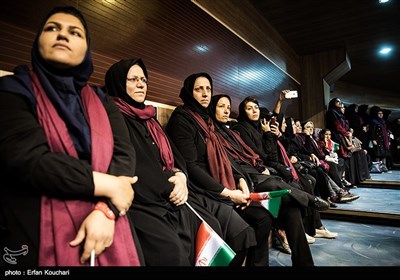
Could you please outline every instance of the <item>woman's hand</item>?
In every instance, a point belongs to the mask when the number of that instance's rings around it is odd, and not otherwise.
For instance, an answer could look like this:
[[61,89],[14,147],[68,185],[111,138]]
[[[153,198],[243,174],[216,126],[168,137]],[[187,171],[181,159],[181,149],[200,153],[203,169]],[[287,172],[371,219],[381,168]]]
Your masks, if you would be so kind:
[[114,233],[115,225],[115,221],[108,218],[102,212],[98,210],[93,210],[87,217],[83,222],[80,227],[74,240],[73,239],[70,243],[71,246],[77,246],[84,242],[82,256],[81,254],[80,261],[82,264],[89,260],[93,248],[96,256],[99,256],[106,248],[111,246],[113,242]]
[[278,101],[282,102],[283,101],[286,99],[286,94],[290,91],[289,89],[284,89],[286,90],[282,90],[280,93]]
[[95,187],[95,196],[103,196],[109,198],[113,204],[118,210],[120,212],[127,212],[131,206],[134,196],[134,191],[131,185],[137,182],[138,178],[137,176],[132,177],[124,176],[116,176],[108,174],[96,172],[93,172],[94,183]]
[[270,175],[270,172],[268,168],[264,168],[266,169],[261,173],[265,175]]
[[250,197],[250,192],[247,183],[244,178],[240,178],[237,185],[237,188],[242,191],[243,194],[245,199],[246,199],[245,205],[242,205],[241,208],[242,210],[249,206],[250,202],[251,202]]
[[277,122],[273,123],[275,124],[270,124],[270,128],[272,132],[273,133],[279,137],[280,133],[279,127],[279,123]]
[[240,205],[246,204],[249,199],[249,194],[247,197],[243,194],[242,190],[237,189],[233,190],[232,190],[225,188],[221,193],[222,196],[227,197],[237,206],[235,207],[240,207]]
[[261,127],[264,133],[270,131],[271,131],[270,124],[269,120],[268,122],[264,117],[261,121]]
[[187,200],[188,198],[188,190],[186,182],[187,182],[187,179],[185,174],[181,172],[176,172],[175,174],[168,179],[168,181],[174,185],[174,187],[169,197],[170,201],[173,203],[177,206],[183,205]]
[[318,167],[320,164],[320,162],[317,156],[313,154],[311,154],[312,161],[314,161]]

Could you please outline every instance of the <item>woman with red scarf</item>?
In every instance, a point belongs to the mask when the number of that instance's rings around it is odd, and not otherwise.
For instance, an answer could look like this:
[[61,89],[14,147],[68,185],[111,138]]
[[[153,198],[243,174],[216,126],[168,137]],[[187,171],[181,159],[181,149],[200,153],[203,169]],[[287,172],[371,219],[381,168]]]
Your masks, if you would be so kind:
[[130,133],[131,143],[135,147],[138,164],[135,172],[139,179],[135,186],[135,199],[128,214],[134,223],[144,254],[146,265],[151,266],[190,266],[195,264],[194,254],[196,235],[201,221],[189,208],[184,202],[188,202],[227,243],[236,252],[236,256],[229,264],[233,266],[242,265],[248,249],[255,245],[254,231],[231,207],[213,200],[199,193],[195,194],[199,188],[188,180],[185,162],[179,152],[170,141],[156,118],[156,109],[151,105],[144,105],[147,96],[148,82],[148,76],[146,67],[141,59],[130,59],[117,62],[107,71],[105,80],[107,91],[114,99],[123,114]]
[[2,182],[0,199],[1,247],[9,252],[3,256],[4,265],[47,266],[72,266],[89,265],[89,259],[99,266],[137,266],[141,264],[141,253],[131,224],[125,215],[131,204],[134,196],[132,186],[138,178],[133,177],[135,170],[135,152],[129,141],[129,136],[121,115],[113,102],[99,89],[91,87],[88,82],[93,69],[87,25],[81,13],[73,7],[58,7],[51,10],[40,27],[32,48],[32,69],[22,65],[16,68],[14,74],[0,79],[0,134],[1,174]]
[[271,228],[272,216],[264,208],[250,205],[250,191],[244,177],[230,163],[228,155],[220,142],[216,133],[209,106],[212,95],[212,78],[206,73],[195,73],[186,78],[181,89],[180,96],[184,104],[176,108],[172,114],[166,127],[166,131],[186,161],[189,177],[197,185],[202,187],[201,192],[219,202],[230,206],[255,230],[257,245],[249,253],[246,259],[246,266],[269,266],[268,236]]

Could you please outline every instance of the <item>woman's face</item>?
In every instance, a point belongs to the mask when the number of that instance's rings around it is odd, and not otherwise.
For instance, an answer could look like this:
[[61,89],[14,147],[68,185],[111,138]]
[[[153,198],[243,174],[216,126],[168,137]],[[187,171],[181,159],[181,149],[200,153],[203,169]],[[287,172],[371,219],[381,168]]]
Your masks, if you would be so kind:
[[65,69],[77,66],[77,65],[81,64],[85,57],[88,48],[85,30],[80,20],[73,15],[61,13],[56,13],[49,17],[44,26],[38,40],[39,46],[39,53],[45,61],[54,67]]
[[135,101],[139,103],[143,103],[145,101],[147,92],[147,80],[144,74],[143,70],[138,64],[132,66],[129,70],[127,74],[126,85],[126,90],[129,96]]
[[244,108],[244,109],[249,120],[254,121],[258,121],[260,117],[260,111],[259,107],[256,103],[249,101],[251,102],[247,102],[247,103]]
[[216,105],[215,114],[216,120],[219,122],[223,123],[227,123],[229,120],[229,118],[231,110],[231,105],[229,100],[227,97],[223,97],[219,99]]
[[286,120],[287,119],[283,118],[281,126],[281,131],[284,132],[286,131],[287,125]]
[[293,129],[294,133],[302,133],[302,127],[300,121],[296,121],[294,124],[294,125]]
[[292,126],[292,130],[295,135],[297,132],[297,130],[296,132],[297,128],[296,124],[292,118],[290,124]]
[[341,113],[344,114],[345,112],[345,108],[344,104],[341,104],[340,109]]
[[311,122],[307,122],[304,127],[303,132],[307,135],[312,135],[313,133],[314,128],[314,124]]
[[329,141],[331,138],[331,131],[325,131],[324,135],[323,136],[325,141]]
[[337,108],[341,108],[342,104],[341,100],[340,99],[336,99],[335,103],[335,107]]
[[210,81],[205,77],[198,77],[195,81],[193,91],[193,96],[195,99],[202,107],[207,108],[209,105],[211,100],[212,94]]

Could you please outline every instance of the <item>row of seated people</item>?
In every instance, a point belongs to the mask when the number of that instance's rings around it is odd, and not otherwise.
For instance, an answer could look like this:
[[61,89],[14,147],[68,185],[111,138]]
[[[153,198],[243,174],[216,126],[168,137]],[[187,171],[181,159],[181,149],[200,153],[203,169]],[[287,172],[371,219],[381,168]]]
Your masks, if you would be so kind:
[[[1,245],[6,251],[1,264],[35,266],[75,266],[90,265],[113,266],[190,266],[198,264],[195,251],[197,234],[203,223],[198,214],[222,237],[235,253],[231,266],[269,266],[268,237],[274,225],[284,230],[290,247],[293,266],[315,266],[306,234],[330,233],[323,227],[318,211],[329,209],[329,202],[314,193],[316,181],[291,167],[292,180],[271,173],[264,163],[261,155],[246,144],[243,133],[237,134],[225,125],[230,112],[230,97],[213,96],[212,78],[206,73],[192,74],[184,80],[180,95],[183,105],[175,109],[166,127],[167,135],[157,121],[155,107],[145,104],[149,77],[142,59],[122,60],[112,65],[106,74],[104,90],[90,86],[88,82],[93,70],[87,25],[81,13],[73,7],[55,7],[46,17],[39,29],[32,50],[32,70],[25,66],[17,67],[14,74],[0,79],[1,170],[4,184],[1,189]],[[290,194],[283,196],[279,214],[275,219],[268,210],[250,200],[250,193],[290,189]],[[267,136],[277,140],[279,132],[265,131],[269,125],[264,121],[252,135],[261,145]],[[259,113],[258,106],[251,109]]]
[[[336,207],[336,202],[345,203],[356,200],[360,196],[351,194],[343,184],[342,177],[339,172],[337,159],[330,158],[324,154],[319,143],[323,142],[313,140],[313,123],[309,121],[302,123],[296,122],[290,117],[286,118],[279,113],[280,103],[285,99],[285,89],[281,94],[272,114],[265,108],[261,108],[261,115],[258,100],[249,96],[239,104],[239,115],[237,121],[231,123],[231,128],[239,133],[244,142],[252,148],[261,158],[273,175],[278,175],[291,186],[304,190],[322,197],[330,202],[330,207]],[[319,237],[334,238],[337,234],[332,234],[320,224],[316,228],[309,224],[306,228],[309,244],[315,241],[314,236]],[[284,246],[278,246],[286,252],[291,252]],[[285,240],[284,236],[278,239]]]

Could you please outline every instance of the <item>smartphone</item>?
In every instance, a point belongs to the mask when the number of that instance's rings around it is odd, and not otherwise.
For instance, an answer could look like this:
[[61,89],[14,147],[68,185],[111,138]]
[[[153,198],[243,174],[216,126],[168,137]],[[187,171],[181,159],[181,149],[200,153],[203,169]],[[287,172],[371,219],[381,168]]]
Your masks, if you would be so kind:
[[285,98],[288,99],[297,98],[298,96],[298,92],[295,90],[291,90],[293,91],[290,91],[285,94]]
[[274,116],[272,116],[270,120],[270,125],[276,125],[276,117]]

